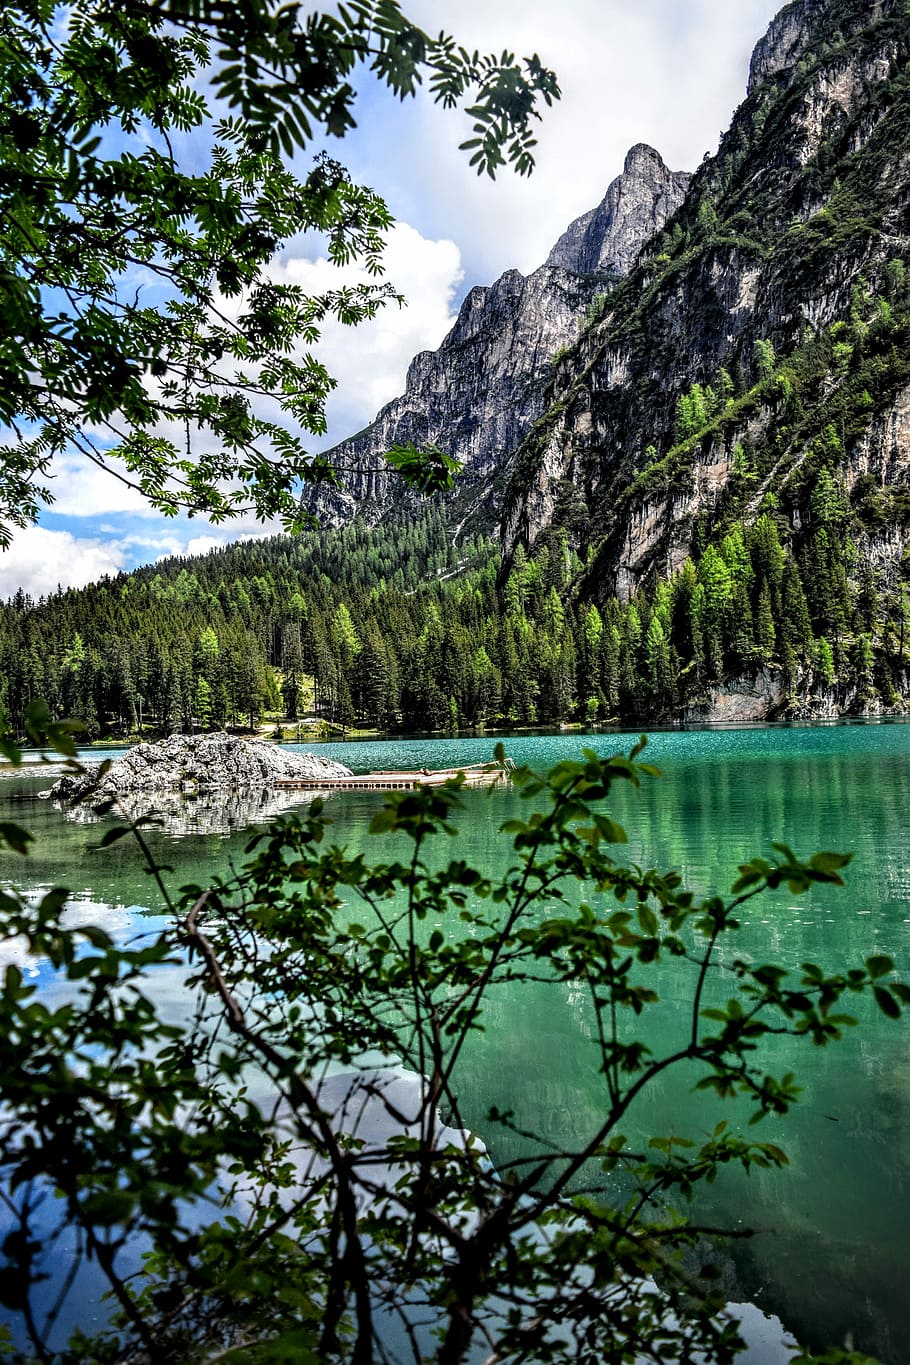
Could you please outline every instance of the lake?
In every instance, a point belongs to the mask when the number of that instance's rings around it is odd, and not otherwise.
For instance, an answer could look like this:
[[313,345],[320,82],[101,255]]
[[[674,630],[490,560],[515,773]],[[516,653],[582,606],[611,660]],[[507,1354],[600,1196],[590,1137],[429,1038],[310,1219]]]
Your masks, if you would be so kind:
[[[846,889],[820,888],[797,899],[785,890],[756,904],[744,929],[744,947],[751,955],[792,967],[811,959],[831,969],[858,964],[871,953],[888,953],[905,977],[910,976],[910,724],[868,724],[653,733],[645,757],[664,773],[637,794],[622,790],[612,808],[629,833],[628,857],[649,866],[676,868],[697,892],[728,891],[738,863],[783,839],[802,857],[821,849],[853,852]],[[730,1298],[755,1301],[809,1345],[841,1344],[850,1332],[857,1347],[895,1365],[910,1360],[910,1247],[905,1230],[910,1204],[910,1035],[905,1019],[895,1024],[859,1000],[860,1026],[838,1045],[821,1050],[776,1039],[773,1069],[796,1071],[804,1096],[788,1119],[767,1121],[753,1135],[782,1144],[791,1158],[789,1170],[721,1178],[696,1211],[714,1224],[755,1227],[760,1235],[730,1247],[724,1275]],[[517,1124],[567,1144],[590,1127],[600,1102],[584,993],[527,983],[497,995],[457,1079],[463,1112],[490,1144],[494,1161],[515,1156],[515,1141],[482,1132],[490,1105],[513,1110]],[[36,796],[51,780],[30,770],[0,780],[0,819],[14,819],[39,836],[29,861],[2,854],[2,878],[30,891],[58,884],[72,888],[85,914],[124,936],[155,927],[153,889],[129,840],[93,852],[104,826],[70,819]],[[194,829],[173,822],[149,836],[160,859],[173,867],[170,883],[202,882],[242,852],[249,815],[241,807],[208,813],[199,801]],[[477,738],[320,744],[319,751],[361,772],[376,768],[434,768],[490,758],[494,740]],[[497,826],[527,809],[514,790],[465,791],[458,854],[492,871],[507,865]],[[634,1115],[641,1133],[706,1135],[728,1108],[696,1096],[686,1078],[668,1084]],[[631,744],[627,735],[564,735],[510,737],[505,748],[514,761],[544,768],[588,745],[604,755]],[[370,847],[366,829],[382,793],[335,793],[326,804],[336,841]],[[673,963],[662,974],[660,992],[684,1009],[684,988]],[[182,1002],[179,971],[159,986],[165,1008],[179,1014]]]

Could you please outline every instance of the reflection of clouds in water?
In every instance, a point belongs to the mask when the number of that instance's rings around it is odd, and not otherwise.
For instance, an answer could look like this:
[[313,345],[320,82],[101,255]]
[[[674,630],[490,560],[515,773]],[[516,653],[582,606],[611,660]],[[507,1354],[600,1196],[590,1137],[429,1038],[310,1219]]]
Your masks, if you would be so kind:
[[[119,948],[140,948],[155,940],[169,922],[165,915],[151,915],[141,907],[79,897],[69,901],[61,917],[61,926],[69,931],[91,925],[104,930]],[[77,982],[67,979],[65,970],[52,967],[46,955],[30,954],[25,939],[19,938],[0,942],[0,976],[7,965],[15,964],[28,978],[39,979],[40,999],[50,1006],[55,1006],[91,988],[91,980]],[[139,984],[141,989],[154,1003],[162,1020],[168,1024],[185,1025],[188,1017],[187,964],[175,953],[175,960],[155,965],[148,970]],[[35,905],[50,886],[40,886],[29,895],[28,902]],[[77,957],[96,951],[86,941],[77,944]]]
[[[122,946],[128,939],[157,933],[157,924],[137,906],[115,905],[89,899],[72,899],[67,902],[60,920],[61,927],[70,930],[92,925],[102,929],[116,942]],[[47,965],[46,955],[32,953],[24,936],[18,935],[0,940],[0,973],[13,964],[28,977],[37,977]],[[53,888],[49,885],[31,887],[26,903],[35,906]]]
[[0,781],[6,779],[41,778],[46,777],[53,782],[61,776],[67,769],[63,761],[50,761],[45,763],[38,761],[28,761],[20,765],[13,765],[7,762],[0,762]]
[[[130,934],[143,929],[141,917],[142,913],[141,907],[109,904],[96,900],[72,899],[68,903],[61,922],[65,929],[75,929],[87,926],[96,926],[106,931],[115,941],[122,942]],[[150,926],[145,925],[146,932]]]
[[38,975],[39,969],[38,961],[29,951],[27,940],[21,936],[0,941],[0,972],[4,972],[8,966],[16,966],[26,976],[32,977]]
[[[149,920],[144,923],[134,905],[106,905],[101,901],[81,901],[68,901],[60,920],[61,927],[71,931],[93,923],[120,943],[139,932],[150,932]],[[50,970],[46,954],[30,952],[28,940],[19,934],[14,938],[0,939],[0,975],[10,966],[17,966],[24,977],[37,977]],[[38,886],[31,890],[26,904],[36,905],[49,890],[50,886]]]

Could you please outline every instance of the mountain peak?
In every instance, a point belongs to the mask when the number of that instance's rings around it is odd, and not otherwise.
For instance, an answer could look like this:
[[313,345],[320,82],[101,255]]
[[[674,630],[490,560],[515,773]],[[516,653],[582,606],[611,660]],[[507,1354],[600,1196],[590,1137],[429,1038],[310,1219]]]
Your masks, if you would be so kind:
[[815,25],[831,6],[831,0],[792,0],[772,21],[765,35],[759,40],[752,54],[748,85],[748,94],[772,78],[789,72],[796,66],[811,42]]
[[686,172],[671,172],[657,151],[646,143],[637,143],[626,154],[623,172],[610,185],[600,204],[573,222],[552,249],[545,264],[584,274],[626,275],[643,246],[682,203],[690,177]]
[[650,178],[656,181],[668,178],[671,174],[660,153],[653,147],[645,143],[637,143],[628,150],[624,163],[623,175]]

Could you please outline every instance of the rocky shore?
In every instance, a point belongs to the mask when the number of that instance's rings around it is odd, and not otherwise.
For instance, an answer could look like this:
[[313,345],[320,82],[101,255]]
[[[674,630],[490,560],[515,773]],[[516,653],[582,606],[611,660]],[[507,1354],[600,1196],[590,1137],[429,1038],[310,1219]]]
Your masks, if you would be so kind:
[[239,738],[222,732],[197,736],[175,735],[156,743],[139,743],[99,777],[100,763],[89,770],[86,775],[65,774],[43,796],[59,800],[76,801],[90,795],[98,799],[162,792],[238,791],[270,788],[277,778],[317,779],[348,777],[351,771],[342,764],[310,753],[291,753],[265,740]]

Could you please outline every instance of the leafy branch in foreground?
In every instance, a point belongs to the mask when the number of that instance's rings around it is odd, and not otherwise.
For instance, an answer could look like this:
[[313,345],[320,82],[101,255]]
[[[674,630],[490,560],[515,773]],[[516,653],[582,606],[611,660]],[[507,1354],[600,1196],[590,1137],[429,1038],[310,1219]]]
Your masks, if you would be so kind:
[[[354,125],[354,76],[361,65],[400,98],[413,93],[426,75],[435,99],[449,107],[470,99],[480,144],[472,159],[491,175],[508,160],[523,175],[532,169],[536,105],[558,98],[556,80],[538,60],[473,56],[443,33],[433,40],[405,17],[394,0],[360,0],[329,15],[261,0],[229,6],[205,0],[74,0],[0,1],[0,433],[0,549],[51,501],[54,467],[75,456],[105,469],[167,515],[204,513],[216,520],[247,511],[298,529],[300,481],[333,479],[333,467],[307,450],[307,438],[325,434],[325,400],[334,383],[312,350],[327,316],[353,326],[399,295],[386,281],[343,285],[314,296],[282,278],[276,254],[299,233],[319,233],[333,264],[360,263],[367,277],[381,275],[384,237],[392,216],[376,193],[353,184],[344,167],[323,152],[302,180],[280,161],[324,134],[340,137]],[[447,486],[451,475],[432,459],[417,481],[420,486]]]
[[[60,890],[31,908],[10,892],[0,898],[5,938],[20,935],[60,976],[51,1004],[11,965],[0,993],[0,1147],[5,1181],[7,1306],[21,1308],[36,1359],[65,1359],[50,1339],[67,1284],[43,1321],[36,1300],[61,1224],[77,1228],[80,1249],[103,1271],[116,1310],[109,1330],[75,1343],[66,1359],[136,1361],[465,1361],[480,1352],[490,1361],[733,1361],[742,1343],[719,1298],[686,1271],[685,1249],[720,1232],[683,1219],[684,1203],[725,1166],[774,1167],[787,1163],[782,1148],[738,1131],[738,1122],[787,1112],[799,1093],[794,1076],[769,1071],[762,1045],[780,1034],[827,1046],[855,1021],[843,1004],[870,991],[887,1017],[900,1015],[910,993],[881,954],[844,971],[753,963],[732,948],[744,909],[782,886],[797,895],[817,884],[839,885],[846,856],[822,852],[803,862],[785,844],[741,866],[730,896],[699,897],[678,875],[619,861],[625,834],[605,807],[612,787],[656,775],[632,754],[559,763],[546,777],[521,768],[514,776],[530,812],[501,828],[511,850],[508,870],[496,876],[445,852],[461,807],[460,785],[393,794],[372,819],[381,860],[328,843],[324,812],[278,821],[250,841],[248,863],[230,880],[185,889],[174,927],[145,946],[117,947],[103,930],[67,927]],[[528,982],[587,992],[593,1067],[603,1076],[603,1106],[584,1134],[555,1141],[521,1131],[508,1112],[466,1113],[460,1095],[472,1044],[503,984]],[[703,1139],[637,1137],[636,1101],[672,1069],[686,1069],[699,1088],[741,1103]],[[188,1023],[165,1022],[155,1005],[156,971],[182,963],[194,1009]],[[673,1043],[658,1051],[649,1021],[660,1006],[657,969],[670,962],[677,999]],[[59,1196],[56,1220],[39,1203],[49,1189]],[[151,1247],[139,1274],[130,1255],[137,1245]]]

